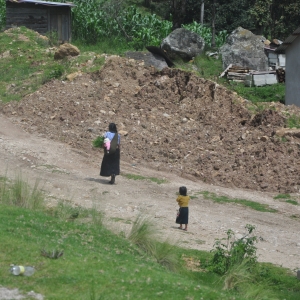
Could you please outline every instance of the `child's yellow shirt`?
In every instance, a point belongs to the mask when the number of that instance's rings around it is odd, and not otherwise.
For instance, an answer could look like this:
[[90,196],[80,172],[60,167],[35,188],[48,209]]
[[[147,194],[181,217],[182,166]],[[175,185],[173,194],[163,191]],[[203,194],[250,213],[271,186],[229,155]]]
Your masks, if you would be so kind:
[[189,199],[190,201],[190,196],[185,196],[179,195],[176,200],[178,203],[180,207],[188,207]]

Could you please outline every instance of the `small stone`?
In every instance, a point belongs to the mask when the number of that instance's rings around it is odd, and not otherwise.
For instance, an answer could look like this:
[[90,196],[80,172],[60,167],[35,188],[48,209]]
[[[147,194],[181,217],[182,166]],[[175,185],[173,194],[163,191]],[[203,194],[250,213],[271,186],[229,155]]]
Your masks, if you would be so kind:
[[261,139],[260,140],[264,142],[266,142],[269,138],[267,136],[263,136],[259,138]]
[[120,130],[119,133],[120,135],[127,136],[128,134],[128,132],[123,130]]
[[267,183],[263,183],[259,186],[263,189],[265,189],[269,186],[268,185]]
[[111,85],[115,88],[118,88],[120,85],[121,84],[116,82]]
[[189,120],[187,118],[183,118],[182,121],[182,123],[185,123]]

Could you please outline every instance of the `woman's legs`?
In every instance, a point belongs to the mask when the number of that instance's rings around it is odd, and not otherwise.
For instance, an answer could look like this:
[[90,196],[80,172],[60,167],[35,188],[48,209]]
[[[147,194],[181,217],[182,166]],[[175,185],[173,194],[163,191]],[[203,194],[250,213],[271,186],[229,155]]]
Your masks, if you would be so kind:
[[111,177],[111,181],[108,183],[113,184],[115,183],[115,174],[112,174]]

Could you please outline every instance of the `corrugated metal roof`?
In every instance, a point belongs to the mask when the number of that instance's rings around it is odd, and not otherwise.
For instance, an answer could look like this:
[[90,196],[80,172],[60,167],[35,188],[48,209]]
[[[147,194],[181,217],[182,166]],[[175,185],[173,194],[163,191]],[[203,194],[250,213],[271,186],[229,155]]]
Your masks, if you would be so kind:
[[281,53],[285,53],[286,49],[300,36],[300,27],[299,27],[285,40],[283,42],[276,50],[276,52]]
[[54,2],[45,1],[27,0],[7,0],[5,1],[9,1],[13,3],[29,3],[38,5],[55,6],[62,6],[75,7],[76,5],[71,2],[64,3]]

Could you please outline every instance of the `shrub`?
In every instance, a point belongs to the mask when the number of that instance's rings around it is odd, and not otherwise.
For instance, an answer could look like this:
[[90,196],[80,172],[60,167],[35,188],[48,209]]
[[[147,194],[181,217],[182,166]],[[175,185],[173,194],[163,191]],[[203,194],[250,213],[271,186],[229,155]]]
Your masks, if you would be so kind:
[[16,179],[11,182],[5,177],[1,180],[0,185],[0,203],[10,205],[22,207],[32,209],[41,209],[44,205],[44,197],[42,191],[38,189],[39,183],[38,179],[35,183],[32,189],[29,184],[23,180],[21,175],[18,175]]
[[[211,28],[196,22],[197,21],[193,21],[193,23],[181,26],[184,28],[198,34],[199,35],[204,39],[205,43],[207,46],[211,47],[212,34],[211,29]],[[221,31],[215,35],[215,39],[216,45],[218,48],[222,46],[225,42],[227,38],[228,34],[226,30],[222,30],[224,31]]]
[[[216,240],[214,247],[216,248],[211,251],[213,253],[213,257],[209,265],[210,270],[221,275],[225,274],[228,270],[234,266],[242,264],[247,259],[247,265],[250,266],[255,264],[257,260],[256,253],[256,248],[254,245],[257,240],[257,236],[249,236],[255,228],[255,226],[247,224],[245,227],[247,230],[247,234],[240,239],[234,240],[234,233],[230,228],[227,232],[227,238],[220,240]],[[226,239],[226,243],[221,242]]]

